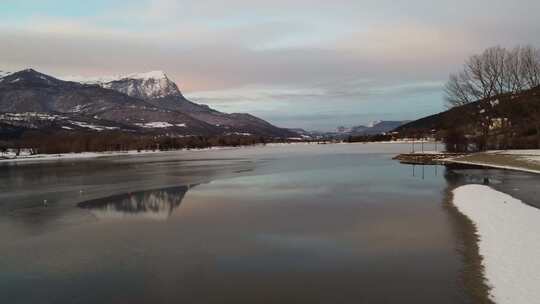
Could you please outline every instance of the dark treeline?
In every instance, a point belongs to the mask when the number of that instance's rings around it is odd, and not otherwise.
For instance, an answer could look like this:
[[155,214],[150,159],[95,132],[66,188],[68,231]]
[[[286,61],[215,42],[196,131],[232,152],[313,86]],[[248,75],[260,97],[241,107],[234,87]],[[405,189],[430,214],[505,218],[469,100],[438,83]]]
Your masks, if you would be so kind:
[[380,134],[376,135],[352,135],[348,136],[345,140],[345,142],[351,143],[358,142],[376,142],[391,141],[396,139],[394,135],[386,134]]
[[540,149],[540,86],[529,90],[517,93],[507,93],[452,109],[445,119],[443,132],[447,150],[454,152],[468,152],[503,149]]
[[17,139],[13,139],[0,141],[0,150],[13,149],[29,149],[35,154],[75,153],[88,152],[122,151],[135,150],[166,150],[207,148],[215,146],[239,146],[259,144],[263,144],[270,141],[275,142],[281,141],[258,136],[229,135],[213,136],[197,136],[175,137],[162,136],[140,135],[131,134],[123,132],[67,132],[46,133],[35,131],[27,131]]
[[530,46],[522,47],[518,46],[512,49],[497,47],[490,48],[480,54],[472,56],[466,61],[461,72],[451,75],[445,89],[448,111],[419,120],[399,135],[420,137],[432,134],[436,134],[444,140],[447,150],[451,152],[472,152],[499,149],[540,149],[540,50]]
[[451,75],[446,87],[446,98],[450,107],[455,109],[446,120],[445,139],[448,150],[457,152],[478,151],[493,149],[505,149],[540,148],[540,50],[530,46],[519,46],[512,49],[497,47],[489,48],[481,54],[470,56],[460,73]]

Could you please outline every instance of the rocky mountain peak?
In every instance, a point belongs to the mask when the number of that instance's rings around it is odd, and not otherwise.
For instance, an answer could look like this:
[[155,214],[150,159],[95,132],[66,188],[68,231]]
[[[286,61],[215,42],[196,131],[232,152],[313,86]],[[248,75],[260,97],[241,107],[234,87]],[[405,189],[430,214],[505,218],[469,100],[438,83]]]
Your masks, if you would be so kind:
[[176,83],[169,78],[163,71],[151,71],[149,72],[128,74],[124,75],[89,78],[74,76],[69,76],[64,79],[88,84],[95,84],[105,88],[114,90],[139,99],[148,100],[162,98],[172,96],[178,96],[183,97]]
[[30,68],[13,73],[5,72],[0,72],[0,84],[22,85],[45,86],[58,86],[64,84],[65,82],[61,80],[39,72],[38,72]]

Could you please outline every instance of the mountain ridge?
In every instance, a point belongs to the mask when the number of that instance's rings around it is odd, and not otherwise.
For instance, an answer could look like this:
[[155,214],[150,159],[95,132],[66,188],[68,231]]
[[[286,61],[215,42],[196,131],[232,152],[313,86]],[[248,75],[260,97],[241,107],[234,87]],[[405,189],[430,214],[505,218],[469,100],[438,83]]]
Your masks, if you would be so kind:
[[[51,121],[82,119],[82,121],[77,120],[79,126],[100,121],[103,125],[116,124],[115,129],[125,131],[164,134],[175,136],[182,135],[208,135],[225,134],[233,132],[271,137],[286,137],[290,135],[289,131],[275,126],[261,119],[256,120],[249,117],[222,113],[205,106],[190,102],[182,95],[176,84],[162,72],[131,74],[133,78],[127,78],[99,84],[68,81],[50,76],[31,69],[27,69],[12,73],[6,73],[0,79],[0,112],[16,114],[27,113],[46,113],[50,116],[31,116],[34,124],[25,124],[37,126],[35,122],[41,118],[50,125]],[[22,122],[19,117],[14,121],[13,116],[5,115],[3,123],[13,124]],[[59,125],[66,130],[75,126],[66,122]]]
[[386,133],[390,132],[399,127],[409,122],[410,121],[394,121],[378,120],[369,123],[365,125],[359,125],[348,128],[343,127],[338,127],[338,133],[349,135],[357,136],[368,135],[377,135]]

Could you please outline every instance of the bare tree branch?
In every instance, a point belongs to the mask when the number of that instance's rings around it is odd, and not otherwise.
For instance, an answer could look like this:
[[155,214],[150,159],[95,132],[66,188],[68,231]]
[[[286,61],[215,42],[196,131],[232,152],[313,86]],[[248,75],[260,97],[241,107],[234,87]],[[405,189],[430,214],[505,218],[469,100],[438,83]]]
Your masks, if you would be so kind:
[[445,87],[446,100],[449,107],[453,107],[463,105],[478,100],[488,99],[501,94],[510,93],[516,93],[540,85],[540,51],[531,46],[522,47],[518,46],[511,50],[509,50],[498,46],[487,49],[481,54],[472,56],[466,61],[462,71],[460,73],[450,75],[449,79]]

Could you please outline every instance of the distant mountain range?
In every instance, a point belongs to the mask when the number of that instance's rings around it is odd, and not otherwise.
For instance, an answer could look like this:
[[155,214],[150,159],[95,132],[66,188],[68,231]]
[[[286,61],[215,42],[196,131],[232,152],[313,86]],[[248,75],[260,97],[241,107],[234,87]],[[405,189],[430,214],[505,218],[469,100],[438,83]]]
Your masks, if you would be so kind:
[[0,133],[23,129],[60,130],[71,132],[80,131],[99,132],[107,130],[114,130],[135,133],[175,136],[198,135],[226,135],[231,134],[286,138],[297,136],[294,132],[273,125],[250,114],[240,113],[227,114],[214,110],[207,106],[194,103],[184,97],[176,84],[164,73],[160,71],[120,76],[89,79],[78,77],[68,77],[63,80],[38,72],[32,69],[12,73],[0,71]]

